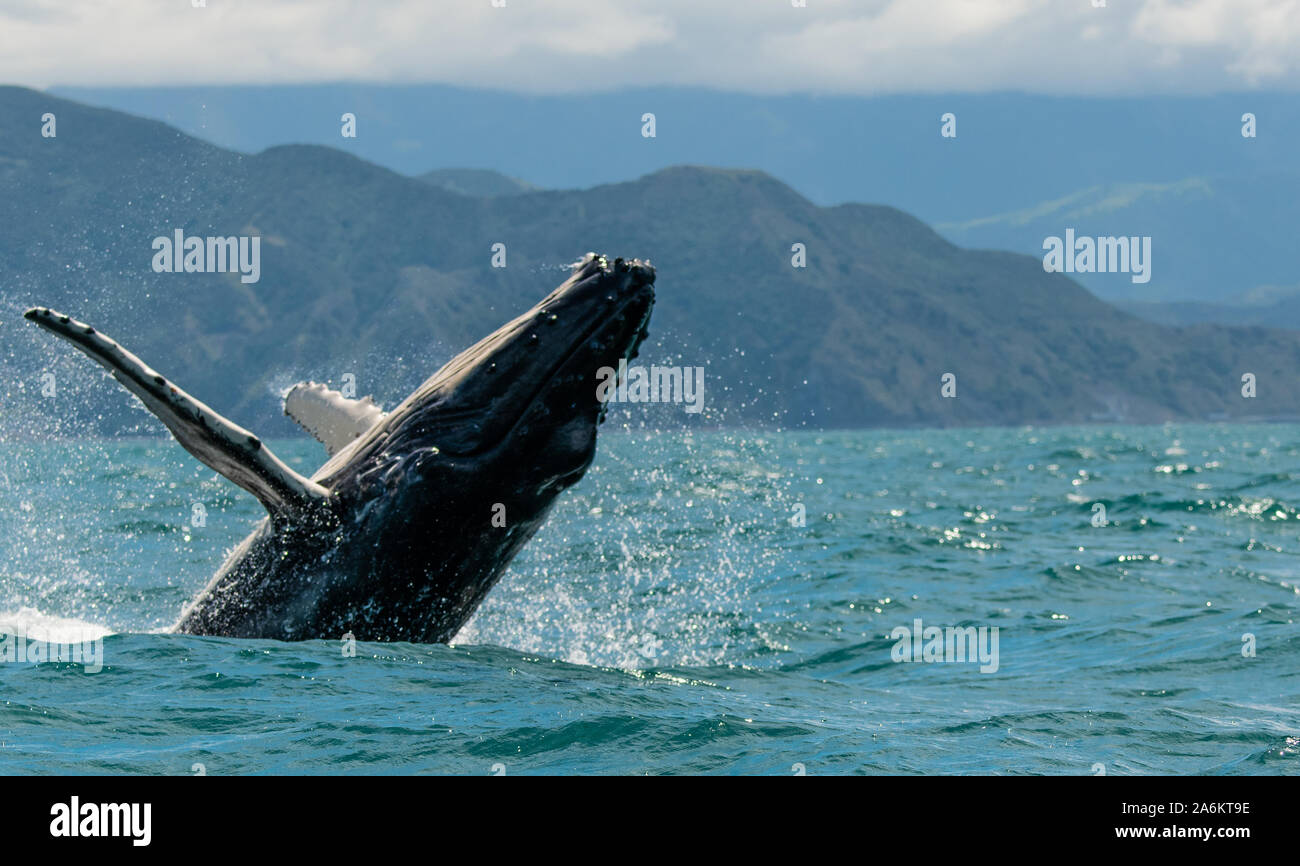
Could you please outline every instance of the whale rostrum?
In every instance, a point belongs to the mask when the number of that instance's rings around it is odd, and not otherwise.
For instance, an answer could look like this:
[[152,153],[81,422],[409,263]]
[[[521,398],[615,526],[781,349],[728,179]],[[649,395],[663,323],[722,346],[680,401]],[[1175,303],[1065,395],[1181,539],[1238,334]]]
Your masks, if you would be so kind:
[[634,356],[645,336],[654,300],[654,269],[646,262],[588,255],[575,264],[568,279],[531,308],[453,358],[387,414],[371,398],[351,399],[319,382],[299,383],[284,394],[284,411],[325,446],[330,457],[309,479],[290,469],[256,436],[217,413],[94,328],[45,307],[30,308],[24,317],[70,342],[101,364],[158,417],[187,452],[258,498],[269,514],[228,556],[203,590],[185,608],[172,630],[184,633],[292,640],[352,636],[364,640],[449,641],[472,614],[516,554],[542,524],[560,492],[580,480],[595,455],[596,431],[606,408],[597,393],[597,370]]

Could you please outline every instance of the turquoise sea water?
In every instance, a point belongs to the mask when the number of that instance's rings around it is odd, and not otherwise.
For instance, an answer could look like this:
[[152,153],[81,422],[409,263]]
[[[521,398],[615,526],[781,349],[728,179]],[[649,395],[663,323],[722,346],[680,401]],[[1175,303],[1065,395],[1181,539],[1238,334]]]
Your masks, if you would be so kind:
[[[649,434],[603,430],[598,458],[452,646],[360,643],[350,658],[338,639],[289,644],[160,634],[262,514],[258,503],[163,439],[0,445],[0,634],[65,641],[104,633],[102,671],[67,662],[0,661],[0,773],[757,773],[1236,774],[1300,772],[1300,427],[1204,425],[899,432]],[[898,663],[892,633],[920,618],[925,626],[997,627],[997,671],[982,673],[980,663]],[[272,443],[294,467],[308,474],[324,457],[315,442]],[[192,526],[196,502],[207,516]]]

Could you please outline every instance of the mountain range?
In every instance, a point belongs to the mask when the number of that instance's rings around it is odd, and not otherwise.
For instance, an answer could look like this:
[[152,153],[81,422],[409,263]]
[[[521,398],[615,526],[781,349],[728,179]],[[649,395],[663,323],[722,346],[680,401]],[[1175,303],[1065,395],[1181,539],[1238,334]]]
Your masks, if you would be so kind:
[[[681,164],[737,166],[765,171],[821,206],[864,201],[889,205],[917,216],[959,246],[1010,250],[1041,257],[1043,240],[1073,227],[1077,234],[1151,236],[1155,261],[1152,281],[1138,286],[1108,274],[1079,274],[1076,280],[1114,303],[1235,304],[1235,297],[1266,287],[1300,284],[1291,264],[1292,232],[1300,222],[1300,172],[1293,143],[1300,139],[1300,102],[1293,93],[1257,91],[1200,96],[1052,96],[1010,92],[891,95],[766,95],[688,88],[654,87],[602,92],[526,94],[454,86],[338,83],[303,85],[60,88],[54,94],[159,119],[219,146],[250,153],[293,142],[330,145],[412,177],[451,165],[490,169],[550,189],[582,188],[628,180]],[[342,114],[356,117],[356,138],[341,137]],[[642,138],[644,114],[656,115],[656,137]],[[954,138],[942,137],[943,117],[952,114]],[[1179,314],[1211,311],[1194,305]]]
[[[705,412],[697,419],[672,406],[621,406],[614,417],[631,423],[817,427],[960,425],[1300,416],[1300,333],[1259,327],[1161,326],[1122,312],[1028,254],[959,248],[913,216],[888,206],[850,203],[821,207],[764,172],[696,166],[667,167],[634,180],[579,189],[539,190],[497,185],[456,192],[435,178],[408,177],[340,150],[316,145],[278,146],[250,155],[218,147],[154,121],[18,88],[0,88],[0,336],[5,347],[5,435],[52,411],[38,391],[42,373],[55,368],[64,384],[56,412],[76,430],[155,430],[123,393],[100,394],[97,369],[21,321],[22,308],[42,303],[92,323],[223,414],[267,437],[294,430],[280,413],[278,393],[297,380],[347,381],[389,407],[451,355],[538,299],[564,278],[567,264],[588,250],[651,259],[658,268],[658,304],[640,361],[706,368]],[[260,279],[249,284],[236,273],[156,273],[153,242],[178,230],[193,236],[260,237]],[[1258,397],[1242,398],[1242,375],[1256,376]],[[46,111],[57,116],[57,137],[40,135]],[[955,375],[956,397],[941,395],[944,374]],[[506,267],[492,265],[503,243]],[[801,244],[807,266],[792,265]]]

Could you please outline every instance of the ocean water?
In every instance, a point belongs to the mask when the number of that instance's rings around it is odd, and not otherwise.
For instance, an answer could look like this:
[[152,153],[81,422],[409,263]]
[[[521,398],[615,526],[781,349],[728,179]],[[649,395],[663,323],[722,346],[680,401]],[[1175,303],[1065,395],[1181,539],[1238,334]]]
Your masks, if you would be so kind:
[[[1300,760],[1300,426],[1192,425],[940,431],[654,433],[603,429],[598,458],[452,645],[358,643],[349,657],[338,639],[291,643],[190,637],[161,633],[263,512],[256,502],[164,439],[0,444],[0,634],[67,641],[102,636],[102,670],[71,662],[0,661],[0,773],[878,774],[1297,774]],[[917,619],[926,627],[980,627],[997,661],[895,661]],[[308,474],[324,457],[319,445],[303,440],[272,443],[277,453]],[[196,502],[207,518],[193,526]]]

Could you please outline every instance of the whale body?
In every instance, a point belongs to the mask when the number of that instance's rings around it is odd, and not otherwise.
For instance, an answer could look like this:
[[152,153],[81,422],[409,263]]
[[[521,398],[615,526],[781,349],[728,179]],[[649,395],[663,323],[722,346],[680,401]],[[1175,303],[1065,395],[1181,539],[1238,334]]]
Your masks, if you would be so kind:
[[45,307],[28,310],[24,317],[69,341],[105,367],[149,408],[193,456],[257,497],[269,513],[230,554],[204,589],[186,606],[172,630],[188,634],[290,640],[352,636],[359,640],[448,642],[470,617],[519,550],[541,526],[559,494],[580,479],[594,458],[597,430],[607,407],[597,394],[597,371],[634,356],[647,331],[654,300],[654,268],[641,260],[607,259],[592,253],[576,264],[567,280],[530,309],[455,357],[388,413],[368,398],[354,401],[317,383],[301,383],[286,393],[285,411],[325,444],[330,459],[308,479],[283,464],[255,435],[220,416],[95,329]]

